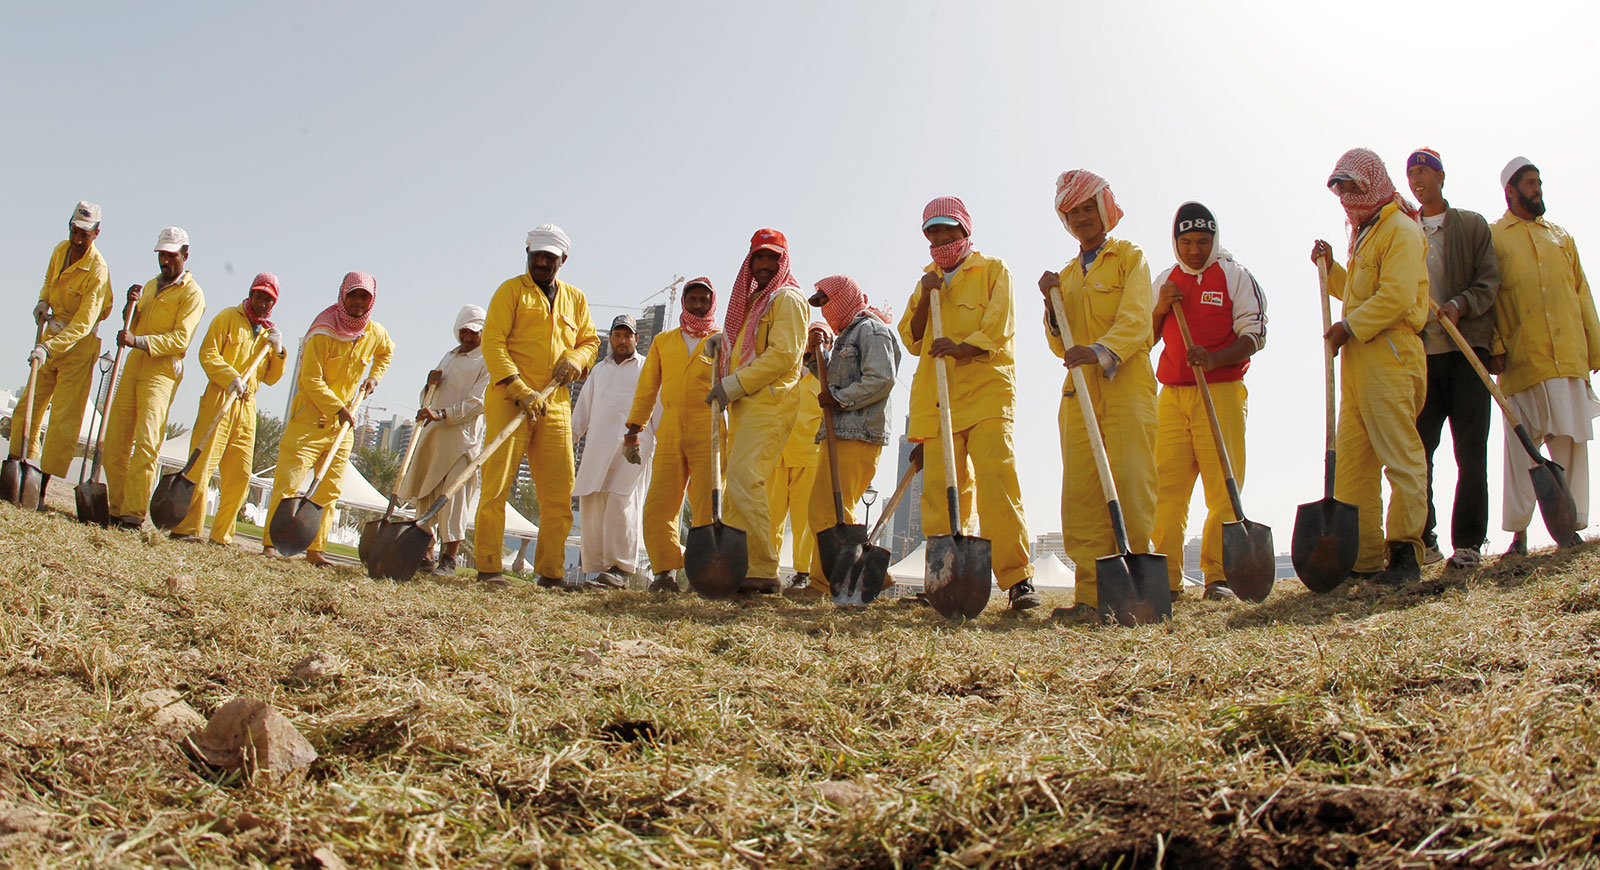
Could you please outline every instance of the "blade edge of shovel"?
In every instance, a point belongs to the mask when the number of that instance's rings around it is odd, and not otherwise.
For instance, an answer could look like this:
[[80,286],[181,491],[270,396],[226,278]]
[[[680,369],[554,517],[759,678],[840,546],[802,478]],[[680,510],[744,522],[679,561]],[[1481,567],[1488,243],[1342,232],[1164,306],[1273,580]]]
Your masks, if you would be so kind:
[[382,548],[378,550],[369,569],[369,575],[375,579],[390,579],[403,582],[412,580],[420,568],[422,559],[435,540],[431,532],[412,523],[389,524],[393,530],[386,530],[387,537]]
[[188,512],[198,486],[180,472],[171,472],[159,482],[152,496],[150,511],[150,519],[161,531],[169,531],[177,526]]
[[81,522],[97,524],[104,528],[109,528],[110,524],[108,492],[106,484],[98,482],[77,485],[74,489],[77,506],[78,518]]
[[1167,556],[1160,554],[1114,554],[1096,559],[1096,580],[1101,620],[1111,619],[1126,627],[1156,623],[1173,618]]
[[[1291,540],[1291,559],[1298,579],[1311,590],[1320,593],[1330,592],[1349,578],[1359,554],[1359,510],[1353,505],[1326,498],[1299,506]],[[1337,533],[1331,530],[1335,527],[1347,527],[1347,533]]]
[[1269,596],[1275,582],[1276,562],[1270,526],[1248,520],[1223,523],[1223,570],[1229,589],[1241,598],[1257,604]]
[[0,499],[15,504],[19,503],[20,458],[8,457],[0,467]]
[[691,528],[685,542],[685,573],[691,587],[696,593],[709,600],[723,600],[735,594],[741,586],[748,570],[748,546],[746,533],[742,530],[718,522]]
[[961,616],[969,619],[976,618],[986,607],[990,597],[992,569],[992,546],[989,540],[973,536],[957,535],[940,535],[927,538],[925,592],[934,609],[947,619]]
[[281,555],[293,557],[306,552],[314,541],[321,522],[323,508],[306,497],[290,497],[282,500],[274,513],[269,528],[273,545]]
[[41,507],[44,476],[42,470],[26,461],[19,463],[20,476],[18,484],[18,505],[26,510],[36,510]]
[[822,573],[832,587],[836,580],[843,580],[847,578],[850,566],[859,555],[861,547],[867,543],[868,535],[867,527],[863,524],[837,524],[816,533],[817,553],[821,560]]
[[1566,482],[1563,468],[1552,460],[1545,460],[1528,470],[1543,521],[1549,534],[1559,547],[1566,547],[1577,530],[1576,508],[1574,499]]

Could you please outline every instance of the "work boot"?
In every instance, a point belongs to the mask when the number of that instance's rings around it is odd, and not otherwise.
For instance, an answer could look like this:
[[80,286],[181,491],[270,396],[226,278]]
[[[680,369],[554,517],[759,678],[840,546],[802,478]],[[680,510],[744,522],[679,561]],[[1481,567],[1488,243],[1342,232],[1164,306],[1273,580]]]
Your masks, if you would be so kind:
[[1481,563],[1481,555],[1479,549],[1475,547],[1462,548],[1458,547],[1446,563],[1447,568],[1462,570],[1476,569]]
[[1202,599],[1210,601],[1237,601],[1238,597],[1225,582],[1212,582],[1206,584]]
[[508,586],[510,582],[505,579],[503,574],[499,572],[483,572],[479,571],[476,576],[476,580],[481,583],[492,587],[501,588]]
[[596,574],[588,582],[591,587],[603,589],[627,589],[627,577],[622,573],[620,568],[614,566]]
[[807,587],[811,580],[809,572],[798,572],[791,577],[788,589],[798,589]]
[[1008,589],[1008,593],[1011,611],[1023,611],[1035,608],[1042,604],[1042,599],[1029,579],[1024,579]]
[[1422,565],[1431,565],[1443,560],[1444,556],[1438,546],[1437,537],[1433,535],[1423,535],[1423,550]]
[[434,574],[444,576],[452,576],[456,573],[458,566],[456,558],[451,556],[441,556],[432,570]]
[[119,528],[124,530],[137,531],[141,530],[143,525],[143,517],[130,516],[118,517],[114,524]]
[[1528,554],[1526,531],[1519,531],[1514,533],[1511,543],[1503,555],[1503,557],[1522,557]]
[[430,572],[436,567],[436,561],[432,553],[426,553],[419,564],[419,570]]
[[679,593],[681,589],[672,571],[663,571],[655,574],[648,588],[649,592],[666,593]]
[[1408,542],[1391,542],[1388,567],[1374,578],[1374,582],[1387,586],[1398,586],[1408,583],[1421,582],[1421,568],[1417,561],[1414,547]]

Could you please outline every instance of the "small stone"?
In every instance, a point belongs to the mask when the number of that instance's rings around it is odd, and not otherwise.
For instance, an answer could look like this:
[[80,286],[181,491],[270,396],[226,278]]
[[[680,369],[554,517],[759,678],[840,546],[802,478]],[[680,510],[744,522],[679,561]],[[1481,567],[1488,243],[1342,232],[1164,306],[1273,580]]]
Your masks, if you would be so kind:
[[291,673],[294,679],[303,682],[314,682],[338,673],[340,669],[340,663],[333,656],[322,653],[312,653],[294,664],[291,669]]
[[209,765],[224,769],[243,768],[252,775],[263,770],[278,781],[304,768],[318,757],[315,750],[284,716],[262,701],[237,696],[221,706],[203,729],[190,734],[190,744]]
[[346,864],[330,846],[323,846],[312,853],[313,860],[318,863],[323,870],[345,870]]
[[156,729],[165,732],[187,733],[204,727],[207,721],[185,701],[179,692],[169,689],[158,689],[143,693],[136,701],[137,707]]
[[189,648],[184,650],[177,655],[177,659],[180,664],[190,667],[199,667],[203,665],[203,656],[199,650],[194,648]]
[[839,806],[850,807],[870,800],[873,796],[872,789],[854,782],[846,781],[835,781],[829,780],[817,784],[818,791],[824,799]]
[[262,827],[268,824],[267,820],[245,810],[230,823],[232,830],[242,833]]
[[48,818],[41,812],[31,807],[15,804],[8,801],[0,800],[0,834],[25,833],[45,834],[50,828]]

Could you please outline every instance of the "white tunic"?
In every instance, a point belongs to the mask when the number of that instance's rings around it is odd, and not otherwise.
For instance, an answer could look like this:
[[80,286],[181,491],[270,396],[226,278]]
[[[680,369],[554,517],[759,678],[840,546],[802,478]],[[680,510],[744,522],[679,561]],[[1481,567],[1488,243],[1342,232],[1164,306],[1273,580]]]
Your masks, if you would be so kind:
[[445,413],[444,420],[430,422],[415,430],[416,448],[410,468],[397,486],[398,495],[403,500],[414,501],[433,493],[477,455],[483,440],[483,400],[489,378],[481,348],[463,354],[453,349],[445,355],[438,367],[442,374],[441,382],[428,408]]
[[643,369],[644,358],[637,353],[619,364],[610,354],[594,366],[581,391],[572,416],[572,435],[575,440],[586,437],[582,457],[574,479],[573,495],[578,497],[599,492],[626,494],[645,489],[654,446],[655,429],[660,415],[659,403],[649,423],[639,436],[642,461],[638,466],[628,462],[622,454],[622,441],[638,381]]

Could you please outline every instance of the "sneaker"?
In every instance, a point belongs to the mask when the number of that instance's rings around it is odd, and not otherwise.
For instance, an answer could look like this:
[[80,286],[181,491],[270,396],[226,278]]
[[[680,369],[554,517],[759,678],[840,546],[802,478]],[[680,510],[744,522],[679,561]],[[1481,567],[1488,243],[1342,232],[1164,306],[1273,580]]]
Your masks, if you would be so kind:
[[626,576],[620,573],[620,569],[611,568],[596,574],[588,581],[588,585],[594,588],[607,589],[626,589],[628,584]]
[[792,576],[787,589],[799,589],[807,587],[810,583],[811,578],[808,572],[798,572]]
[[660,593],[679,593],[681,589],[672,571],[657,572],[648,587],[648,591]]
[[1458,546],[1446,564],[1447,568],[1462,569],[1475,569],[1480,565],[1481,561],[1480,549],[1473,547],[1462,548]]
[[1024,579],[1008,589],[1010,608],[1014,611],[1025,611],[1042,605],[1042,599],[1029,579]]
[[1238,597],[1225,582],[1215,582],[1206,584],[1202,599],[1210,601],[1237,601]]
[[1444,559],[1442,552],[1438,547],[1436,543],[1425,543],[1424,546],[1422,562],[1423,565],[1432,565],[1437,563]]
[[505,587],[509,585],[503,574],[499,572],[488,573],[484,572],[478,572],[476,576],[476,580],[481,583],[495,587]]
[[1505,557],[1515,557],[1526,556],[1528,552],[1527,539],[1525,531],[1519,531],[1514,534],[1510,545],[1503,555]]
[[437,575],[448,576],[452,576],[456,573],[458,566],[457,561],[454,557],[446,556],[442,556],[437,561],[436,565],[432,568],[432,572]]
[[432,554],[425,554],[419,565],[420,570],[428,572],[432,572],[436,565],[436,561]]
[[1414,546],[1406,542],[1390,542],[1390,556],[1388,567],[1374,578],[1375,583],[1387,586],[1398,586],[1408,583],[1421,582],[1421,567],[1417,561]]

